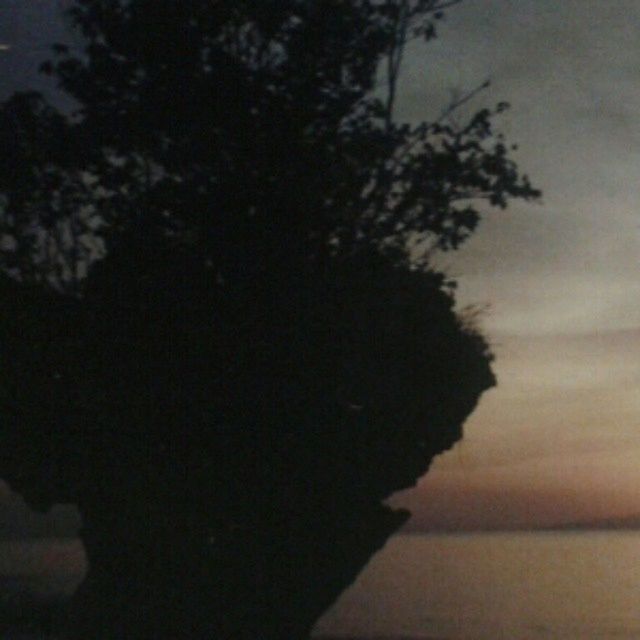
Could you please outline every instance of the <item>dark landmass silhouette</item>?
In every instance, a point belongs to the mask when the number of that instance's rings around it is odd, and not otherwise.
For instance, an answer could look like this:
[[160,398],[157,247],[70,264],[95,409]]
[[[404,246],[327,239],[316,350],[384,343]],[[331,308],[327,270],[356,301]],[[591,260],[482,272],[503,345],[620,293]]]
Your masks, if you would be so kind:
[[[35,507],[45,509],[57,502],[76,502],[83,516],[82,535],[91,568],[76,597],[76,634],[85,638],[99,628],[106,638],[136,629],[138,635],[169,633],[176,638],[208,633],[222,637],[303,638],[319,617],[409,514],[381,504],[392,492],[413,485],[428,467],[432,458],[461,438],[463,423],[482,391],[494,384],[486,343],[454,314],[452,298],[440,288],[441,276],[391,268],[377,258],[326,274],[288,283],[286,300],[275,291],[250,290],[231,318],[216,314],[203,326],[203,317],[218,309],[207,271],[195,266],[189,256],[164,245],[141,253],[138,242],[133,253],[116,255],[98,270],[85,303],[41,298],[34,291],[6,280],[0,285],[5,387],[13,391],[10,415],[16,423],[2,430],[0,462],[3,477]],[[267,340],[264,309],[269,308]]]
[[[21,593],[16,593],[9,591],[9,596],[4,598],[0,605],[0,636],[5,640],[21,639],[30,640],[56,640],[60,637],[59,633],[66,623],[68,602],[64,600],[47,599],[43,600]],[[0,581],[0,588],[5,587]],[[3,593],[7,593],[3,588]]]
[[470,526],[439,526],[435,525],[429,528],[402,531],[402,535],[417,536],[434,534],[459,535],[465,535],[479,533],[513,533],[524,532],[537,533],[542,532],[569,531],[640,530],[640,516],[636,515],[629,516],[602,518],[591,520],[565,522],[554,524],[533,525],[529,524]]
[[410,515],[383,503],[394,492],[414,485],[435,456],[455,444],[481,393],[494,384],[489,345],[473,326],[473,316],[454,313],[454,283],[428,266],[431,251],[455,249],[473,232],[486,208],[540,196],[510,158],[511,147],[493,129],[493,118],[506,109],[504,102],[459,119],[452,114],[479,90],[453,101],[433,123],[396,123],[394,105],[404,47],[411,39],[431,40],[448,1],[301,0],[240,2],[233,0],[71,0],[67,15],[85,47],[55,45],[53,58],[41,65],[78,108],[69,115],[34,93],[15,94],[0,107],[0,270],[0,413],[0,476],[36,510],[67,502],[78,506],[90,570],[72,602],[70,638],[289,640],[307,637],[315,621]]
[[540,530],[557,531],[573,531],[624,530],[640,530],[640,515],[633,515],[624,516],[616,516],[591,520],[579,521],[559,524],[540,528]]

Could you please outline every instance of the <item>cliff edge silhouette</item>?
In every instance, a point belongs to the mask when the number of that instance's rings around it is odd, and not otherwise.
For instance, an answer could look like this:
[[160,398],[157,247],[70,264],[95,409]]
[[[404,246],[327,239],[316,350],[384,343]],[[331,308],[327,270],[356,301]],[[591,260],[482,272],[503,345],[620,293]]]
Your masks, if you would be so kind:
[[307,637],[315,621],[409,515],[384,505],[386,497],[417,482],[434,456],[456,442],[481,393],[495,383],[488,344],[454,309],[453,284],[428,266],[433,252],[457,249],[475,230],[485,214],[514,200],[536,201],[540,194],[513,160],[512,147],[494,125],[508,105],[466,109],[487,82],[446,104],[433,121],[405,122],[396,117],[402,64],[410,42],[434,40],[443,12],[459,0],[278,0],[70,0],[65,11],[71,41],[55,44],[41,67],[65,96],[66,111],[35,92],[15,93],[0,109],[0,349],[0,475],[35,508],[45,510],[58,501],[79,506],[90,570],[74,601],[70,638],[295,639]]
[[382,504],[391,493],[410,486],[425,473],[433,457],[456,442],[481,393],[494,384],[487,343],[454,314],[452,297],[439,273],[402,270],[373,255],[314,272],[282,275],[250,286],[230,302],[211,281],[215,277],[189,250],[163,242],[117,251],[94,270],[84,300],[67,299],[4,279],[0,289],[0,343],[3,365],[0,475],[35,508],[45,510],[58,501],[78,504],[84,524],[81,534],[89,557],[89,574],[76,596],[73,637],[302,638],[384,542],[410,515]]

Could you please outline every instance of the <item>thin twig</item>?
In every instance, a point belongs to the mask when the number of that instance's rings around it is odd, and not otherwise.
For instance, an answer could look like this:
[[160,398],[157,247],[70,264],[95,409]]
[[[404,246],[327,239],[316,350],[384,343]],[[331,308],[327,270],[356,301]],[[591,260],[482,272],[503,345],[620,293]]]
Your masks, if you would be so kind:
[[440,123],[447,118],[460,107],[475,97],[476,95],[490,86],[490,80],[486,79],[483,83],[460,98],[451,102],[441,113],[440,115],[431,125]]

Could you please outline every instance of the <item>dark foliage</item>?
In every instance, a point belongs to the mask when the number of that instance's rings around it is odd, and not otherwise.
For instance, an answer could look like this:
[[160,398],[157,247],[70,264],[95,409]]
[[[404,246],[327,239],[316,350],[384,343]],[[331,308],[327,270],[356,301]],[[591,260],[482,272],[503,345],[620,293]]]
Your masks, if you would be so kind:
[[0,162],[3,281],[0,285],[3,422],[0,473],[36,507],[66,500],[80,505],[91,571],[77,598],[76,637],[300,638],[406,516],[381,505],[391,492],[414,484],[434,455],[455,442],[480,393],[494,383],[486,342],[454,314],[450,287],[410,246],[420,239],[426,247],[455,248],[476,228],[480,199],[503,208],[509,198],[538,196],[510,159],[504,142],[492,132],[492,111],[482,110],[458,127],[446,118],[414,126],[395,122],[393,106],[404,46],[410,38],[433,38],[442,3],[431,0],[233,0],[75,0],[69,14],[87,42],[81,53],[58,44],[54,59],[42,66],[79,105],[74,114],[60,114],[36,94],[18,94],[0,107],[0,136],[7,151]]

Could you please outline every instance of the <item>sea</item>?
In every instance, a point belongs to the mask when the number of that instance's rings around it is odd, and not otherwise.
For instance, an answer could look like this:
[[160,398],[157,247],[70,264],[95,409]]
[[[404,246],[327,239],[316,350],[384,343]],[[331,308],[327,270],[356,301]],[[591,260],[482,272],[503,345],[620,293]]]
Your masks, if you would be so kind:
[[[558,532],[515,532],[452,534],[404,535],[393,537],[314,628],[315,640],[632,640],[640,640],[640,531],[562,531]],[[34,544],[26,543],[0,545],[0,595],[6,607],[14,601],[22,583],[51,598],[72,588],[81,578],[83,558],[77,542],[64,540],[53,545],[43,541]],[[1,640],[52,640],[52,636],[17,626],[6,628]]]
[[391,539],[354,583],[316,625],[315,634],[320,638],[478,640],[640,640],[640,531],[550,531],[545,532],[415,535],[398,536]]

